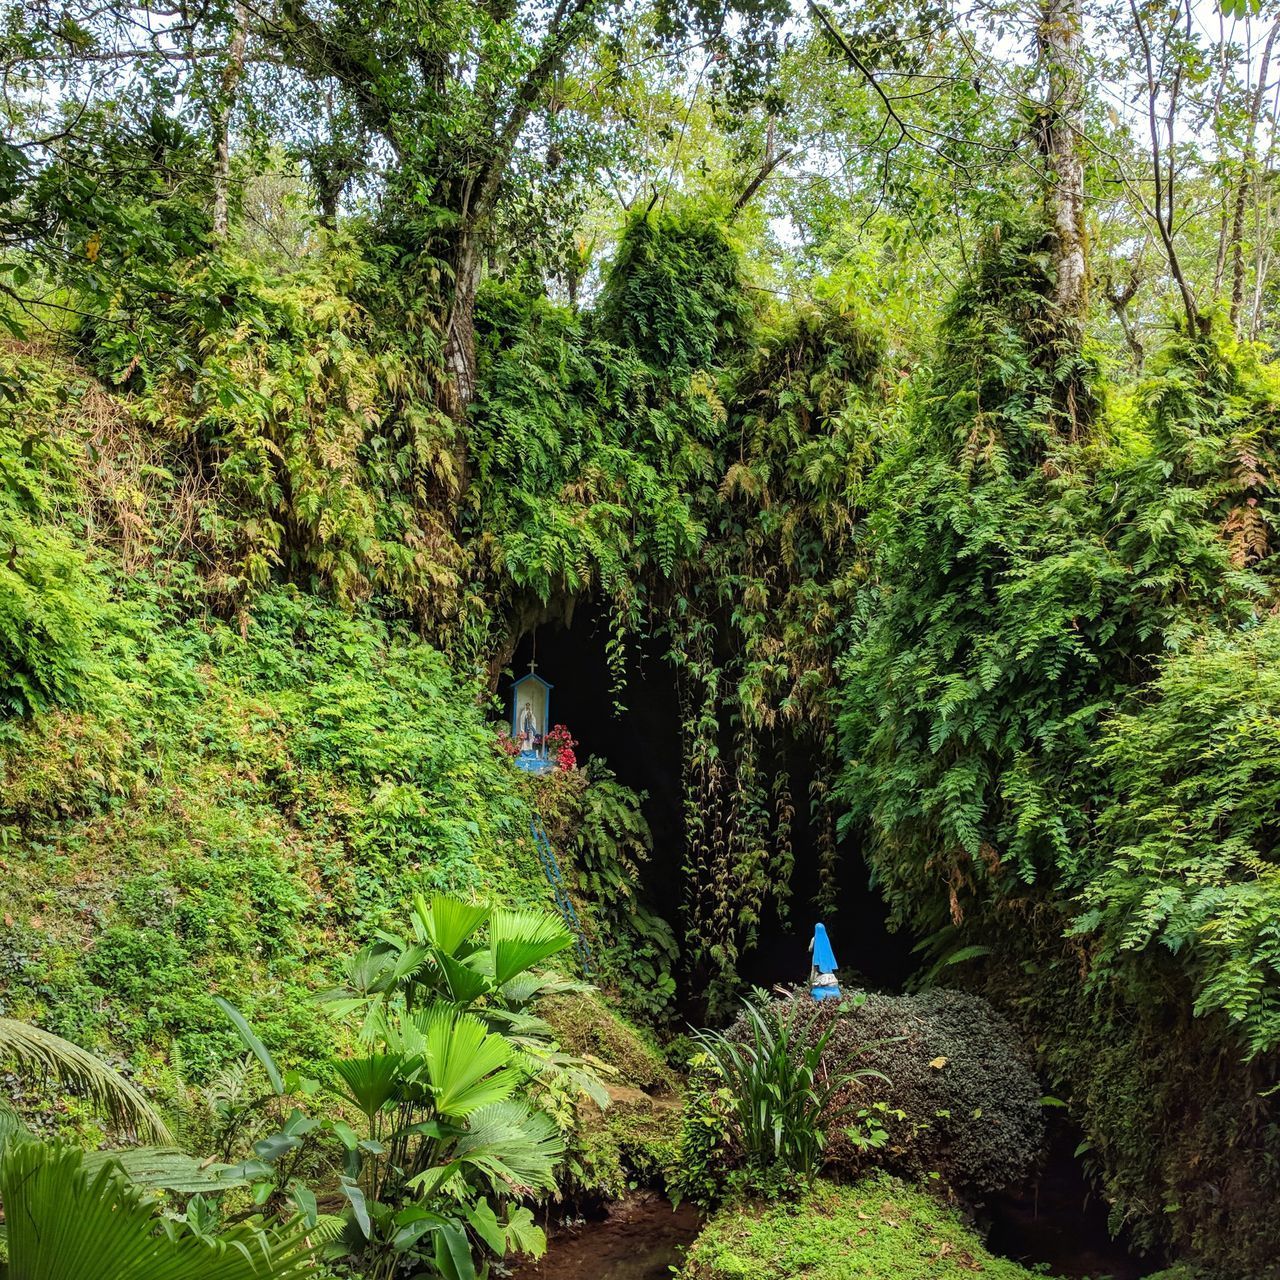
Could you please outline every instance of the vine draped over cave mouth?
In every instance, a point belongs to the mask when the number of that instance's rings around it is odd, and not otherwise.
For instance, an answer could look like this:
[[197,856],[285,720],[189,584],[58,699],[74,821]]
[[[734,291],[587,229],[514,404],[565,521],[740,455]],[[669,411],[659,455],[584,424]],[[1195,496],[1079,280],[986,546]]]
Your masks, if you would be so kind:
[[[831,901],[835,880],[835,664],[842,642],[839,600],[849,595],[860,573],[858,522],[861,490],[888,404],[878,341],[856,315],[831,304],[791,307],[778,317],[752,301],[736,254],[718,223],[693,211],[637,215],[628,225],[594,313],[576,317],[506,287],[482,295],[479,314],[484,389],[476,411],[472,497],[483,528],[499,549],[488,572],[508,598],[538,602],[517,607],[518,616],[593,593],[608,602],[611,626],[605,653],[616,681],[625,672],[629,647],[643,630],[661,639],[676,670],[681,719],[685,836],[685,927],[693,966],[728,985],[768,911],[785,912],[793,873],[796,803],[789,762],[798,754],[808,759],[810,824],[816,833],[823,898]],[[515,645],[509,634],[496,648],[509,656]]]

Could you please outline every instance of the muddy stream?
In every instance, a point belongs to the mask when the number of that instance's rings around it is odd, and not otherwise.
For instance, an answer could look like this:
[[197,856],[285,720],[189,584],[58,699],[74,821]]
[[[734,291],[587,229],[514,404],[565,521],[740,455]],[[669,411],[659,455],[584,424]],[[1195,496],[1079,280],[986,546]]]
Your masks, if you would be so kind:
[[675,1210],[666,1199],[652,1192],[640,1192],[612,1204],[601,1214],[549,1228],[549,1250],[542,1260],[518,1265],[511,1274],[517,1280],[671,1280],[672,1268],[681,1264],[685,1250],[698,1234],[702,1220],[696,1209],[685,1203]]

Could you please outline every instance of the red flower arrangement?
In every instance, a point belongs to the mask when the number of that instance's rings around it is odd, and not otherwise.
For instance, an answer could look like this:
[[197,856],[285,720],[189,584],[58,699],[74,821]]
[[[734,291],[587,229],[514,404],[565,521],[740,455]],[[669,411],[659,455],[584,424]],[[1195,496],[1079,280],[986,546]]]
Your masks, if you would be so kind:
[[545,743],[549,756],[555,759],[558,770],[567,771],[577,768],[577,760],[573,748],[578,744],[565,725],[556,725],[545,735]]

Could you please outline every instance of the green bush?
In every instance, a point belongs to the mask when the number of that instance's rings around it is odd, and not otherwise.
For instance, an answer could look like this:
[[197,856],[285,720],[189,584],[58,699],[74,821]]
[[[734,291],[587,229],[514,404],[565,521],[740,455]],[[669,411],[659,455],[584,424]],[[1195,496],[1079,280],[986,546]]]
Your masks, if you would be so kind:
[[603,329],[623,344],[636,350],[651,366],[681,375],[713,367],[728,345],[745,329],[751,314],[741,287],[741,264],[724,231],[703,212],[693,210],[677,213],[638,213],[630,219],[610,268],[598,311]]
[[35,361],[15,361],[7,352],[0,355],[0,715],[23,715],[53,706],[82,704],[96,679],[106,678],[106,667],[94,655],[111,629],[112,614],[105,575],[87,553],[86,547],[64,523],[64,508],[76,498],[76,464],[81,462],[77,441],[51,429],[69,393],[65,380]]

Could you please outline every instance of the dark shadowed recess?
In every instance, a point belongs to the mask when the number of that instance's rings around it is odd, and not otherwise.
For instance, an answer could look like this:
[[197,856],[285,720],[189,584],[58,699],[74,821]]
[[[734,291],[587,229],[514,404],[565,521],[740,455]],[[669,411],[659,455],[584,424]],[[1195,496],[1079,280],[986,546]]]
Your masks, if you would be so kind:
[[1108,1229],[1108,1206],[1088,1179],[1076,1151],[1081,1136],[1079,1130],[1064,1120],[1051,1126],[1047,1158],[1033,1186],[990,1197],[978,1216],[978,1226],[989,1228],[987,1243],[991,1250],[1031,1266],[1041,1264],[1052,1274],[1075,1280],[1110,1278],[1114,1280],[1137,1280],[1165,1264],[1160,1257],[1140,1259],[1129,1253],[1127,1232],[1113,1240]]
[[[681,916],[684,899],[684,847],[680,715],[675,678],[659,642],[643,642],[633,648],[627,687],[615,697],[604,651],[608,634],[603,616],[589,607],[578,607],[570,625],[545,624],[518,644],[511,668],[517,677],[527,672],[536,652],[537,673],[552,683],[550,722],[565,724],[579,741],[578,760],[601,756],[625,786],[648,794],[643,807],[654,837],[654,854],[643,873],[642,894],[650,906],[682,932]],[[813,904],[820,886],[817,849],[805,802],[811,777],[811,764],[797,747],[789,752],[793,794],[798,800],[793,832],[795,867],[782,909],[766,911],[756,948],[742,959],[741,972],[746,982],[767,986],[804,980],[808,973],[808,943],[818,914]],[[824,916],[841,966],[871,988],[897,991],[913,968],[912,938],[887,930],[885,904],[872,886],[855,842],[846,840],[841,847],[835,911]],[[508,679],[499,687],[505,699],[511,685]]]

